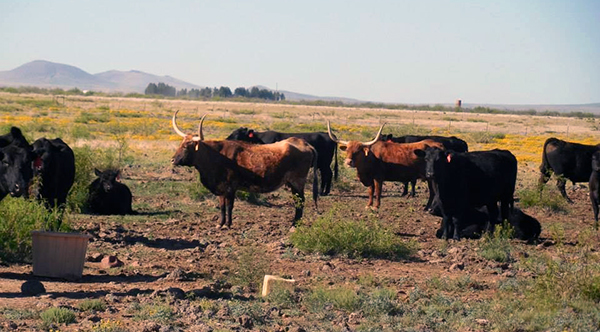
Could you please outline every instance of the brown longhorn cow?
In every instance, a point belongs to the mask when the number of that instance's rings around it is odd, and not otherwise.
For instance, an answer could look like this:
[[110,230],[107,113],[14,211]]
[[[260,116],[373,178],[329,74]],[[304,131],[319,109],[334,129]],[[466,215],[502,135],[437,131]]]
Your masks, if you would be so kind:
[[[398,143],[379,141],[385,122],[380,128],[375,138],[371,142],[347,141],[338,140],[332,133],[328,120],[327,125],[330,138],[339,144],[339,149],[346,152],[345,164],[349,167],[356,167],[358,180],[369,189],[369,201],[366,208],[373,207],[373,193],[376,197],[375,208],[379,208],[383,181],[393,181],[406,182],[418,179],[425,179],[425,161],[414,152],[429,147],[435,147],[443,149],[443,145],[430,139],[414,143]],[[432,182],[427,179],[430,194],[425,210],[430,208],[434,196]]]
[[[265,193],[274,191],[285,185],[289,186],[295,198],[295,215],[293,223],[302,217],[305,198],[304,189],[308,173],[311,167],[316,167],[317,155],[316,150],[302,139],[290,138],[273,144],[257,145],[240,141],[216,140],[204,140],[202,125],[206,114],[201,119],[197,136],[183,133],[177,126],[176,122],[177,110],[172,119],[172,124],[176,133],[183,137],[183,141],[173,157],[172,163],[177,166],[187,166],[194,167],[199,171],[202,184],[214,194],[219,197],[221,213],[220,223],[217,228],[224,227],[227,220],[226,227],[231,227],[232,219],[232,212],[236,191],[240,190],[257,193]],[[313,185],[313,199],[317,209],[318,185],[317,172],[314,172]]]

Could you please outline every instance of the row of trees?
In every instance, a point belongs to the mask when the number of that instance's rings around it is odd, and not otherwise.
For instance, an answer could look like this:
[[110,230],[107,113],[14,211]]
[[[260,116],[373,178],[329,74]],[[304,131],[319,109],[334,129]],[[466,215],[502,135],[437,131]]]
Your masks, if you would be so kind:
[[253,98],[278,101],[285,100],[285,97],[283,93],[275,92],[265,89],[261,89],[257,87],[253,87],[249,89],[242,87],[238,87],[232,92],[230,88],[222,86],[219,88],[211,88],[207,87],[200,89],[186,89],[176,90],[176,88],[161,82],[157,84],[151,82],[145,90],[145,95],[160,95],[176,97],[187,97],[196,99],[201,98],[211,98],[215,97],[224,98],[238,97],[247,98]]

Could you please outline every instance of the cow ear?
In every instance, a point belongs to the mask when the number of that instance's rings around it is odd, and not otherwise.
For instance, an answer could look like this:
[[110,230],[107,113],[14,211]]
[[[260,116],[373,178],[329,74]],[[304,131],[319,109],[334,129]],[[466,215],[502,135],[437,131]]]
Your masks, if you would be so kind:
[[425,151],[424,151],[420,149],[416,149],[415,151],[414,149],[414,153],[417,157],[424,158],[425,156]]
[[96,176],[100,176],[102,173],[101,171],[96,168],[94,170]]
[[341,151],[346,151],[347,149],[347,145],[340,145],[339,148]]

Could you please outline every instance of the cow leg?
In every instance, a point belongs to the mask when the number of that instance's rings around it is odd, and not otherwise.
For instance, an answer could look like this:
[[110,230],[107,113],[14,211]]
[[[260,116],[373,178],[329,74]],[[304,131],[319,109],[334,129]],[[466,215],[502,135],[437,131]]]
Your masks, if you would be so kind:
[[234,205],[235,193],[228,195],[226,199],[227,201],[227,228],[231,228],[232,224],[232,213]]
[[376,197],[375,209],[379,209],[380,205],[381,195],[383,185],[383,181],[374,180],[375,193]]
[[597,231],[598,229],[598,225],[599,203],[598,196],[594,191],[596,190],[593,190],[590,194],[591,202],[594,216],[595,222],[594,226]]
[[442,224],[441,226],[442,230],[441,239],[447,240],[449,235],[451,231],[451,226],[452,220],[453,218],[449,215],[444,215],[444,216],[442,219]]
[[217,225],[217,229],[221,229],[224,225],[226,220],[226,205],[227,201],[225,196],[219,196],[219,201],[221,213],[220,223],[221,224]]
[[[495,225],[498,221],[498,206],[496,202],[489,204],[486,205],[488,212],[488,219],[485,226],[485,231],[492,233],[494,232]],[[503,220],[500,222],[504,222]]]
[[321,194],[322,196],[326,196],[330,193],[333,174],[329,166],[320,169],[321,179]]
[[426,211],[430,209],[435,196],[435,190],[433,185],[433,181],[428,179],[427,181],[429,193],[429,197],[426,205],[424,209],[424,211]]
[[293,219],[292,226],[296,226],[296,221],[302,218],[303,214],[303,210],[305,199],[304,191],[302,190],[298,190],[295,186],[291,186],[292,194],[294,198],[295,214],[294,221]]
[[408,194],[408,190],[409,182],[403,182],[404,186],[403,193],[402,191],[401,197],[404,196]]
[[574,202],[567,196],[565,186],[566,188],[566,179],[562,178],[559,178],[557,181],[557,187],[562,196],[570,203],[572,204]]
[[369,200],[367,206],[364,208],[369,208],[371,207],[373,203],[373,199],[374,183],[372,183],[368,188],[368,192]]
[[412,189],[411,192],[410,197],[415,197],[416,195],[416,191],[415,193],[417,180],[415,179],[413,180],[411,180]]

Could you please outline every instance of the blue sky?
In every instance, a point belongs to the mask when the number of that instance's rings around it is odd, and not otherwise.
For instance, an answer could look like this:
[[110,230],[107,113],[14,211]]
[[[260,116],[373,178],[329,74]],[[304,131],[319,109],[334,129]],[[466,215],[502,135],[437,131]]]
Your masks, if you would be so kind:
[[139,70],[159,75],[169,75],[199,85],[232,87],[260,85],[314,95],[346,97],[372,101],[407,103],[452,103],[457,97],[468,103],[532,104],[568,104],[600,102],[600,1],[388,1],[90,1],[0,1],[0,70],[9,70],[30,61],[40,59],[73,65],[91,73],[113,70]]

